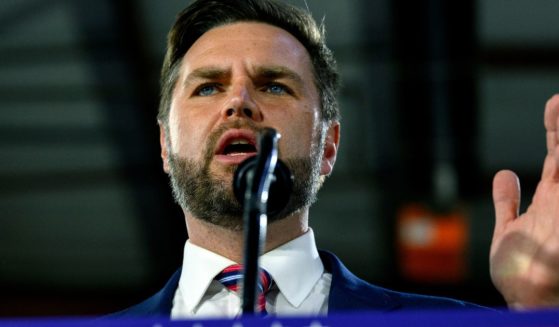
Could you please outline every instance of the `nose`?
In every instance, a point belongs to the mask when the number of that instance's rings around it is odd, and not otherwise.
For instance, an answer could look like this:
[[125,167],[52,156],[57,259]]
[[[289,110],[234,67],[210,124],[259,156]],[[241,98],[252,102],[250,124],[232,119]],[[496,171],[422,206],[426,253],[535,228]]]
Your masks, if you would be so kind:
[[258,122],[262,120],[262,113],[252,94],[249,83],[240,83],[232,87],[230,96],[228,98],[223,108],[223,115],[224,119],[240,117],[252,120]]
[[229,108],[228,108],[225,113],[227,117],[229,117],[233,116],[238,113],[239,116],[244,116],[248,118],[253,118],[253,110],[247,107],[241,109]]

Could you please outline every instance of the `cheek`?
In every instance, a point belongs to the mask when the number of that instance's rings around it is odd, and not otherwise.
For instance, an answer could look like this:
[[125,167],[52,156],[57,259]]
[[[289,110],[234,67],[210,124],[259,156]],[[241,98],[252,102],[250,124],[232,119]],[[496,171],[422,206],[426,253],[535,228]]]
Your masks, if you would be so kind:
[[196,149],[200,149],[201,144],[197,144],[203,139],[200,135],[201,126],[192,123],[196,121],[193,117],[188,117],[184,112],[176,108],[179,108],[180,103],[173,103],[169,115],[169,130],[171,147],[172,153],[176,154],[183,158],[198,158],[200,151],[195,151]]
[[190,148],[189,140],[192,140],[192,136],[188,135],[190,128],[184,124],[180,119],[174,118],[170,115],[169,120],[169,128],[171,148],[172,153],[177,154],[181,157],[184,157],[186,153],[189,153],[188,149]]
[[318,119],[317,115],[311,112],[304,112],[304,113],[295,117],[289,117],[285,122],[283,128],[280,132],[282,135],[280,142],[280,148],[286,156],[307,157],[309,156],[313,145],[317,140],[318,126]]

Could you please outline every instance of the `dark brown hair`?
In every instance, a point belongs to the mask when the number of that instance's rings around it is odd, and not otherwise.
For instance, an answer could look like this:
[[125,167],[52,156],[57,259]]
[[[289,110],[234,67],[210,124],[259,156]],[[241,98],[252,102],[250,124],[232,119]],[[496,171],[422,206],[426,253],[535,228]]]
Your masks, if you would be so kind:
[[339,119],[339,110],[336,97],[339,83],[339,76],[336,69],[336,63],[331,51],[326,45],[323,25],[319,27],[308,12],[275,0],[197,0],[178,14],[176,21],[168,35],[167,50],[161,73],[161,97],[160,101],[158,119],[166,125],[174,87],[178,78],[182,58],[196,40],[210,29],[227,24],[244,21],[261,22],[276,26],[290,33],[306,48],[312,61],[314,78],[321,100],[321,113],[323,121],[330,122]]

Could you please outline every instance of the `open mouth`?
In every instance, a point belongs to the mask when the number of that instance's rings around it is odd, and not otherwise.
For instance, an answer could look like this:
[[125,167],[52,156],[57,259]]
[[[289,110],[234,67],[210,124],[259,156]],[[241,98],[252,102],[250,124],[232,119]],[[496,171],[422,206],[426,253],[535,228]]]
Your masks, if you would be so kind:
[[248,156],[252,156],[257,154],[256,136],[254,132],[250,130],[232,129],[223,134],[219,141],[215,151],[215,155],[222,159],[231,158],[231,160],[244,158]]
[[237,140],[233,140],[230,144],[226,145],[224,149],[222,154],[232,156],[250,154],[258,152],[254,144],[252,144],[247,140],[243,139],[239,139]]

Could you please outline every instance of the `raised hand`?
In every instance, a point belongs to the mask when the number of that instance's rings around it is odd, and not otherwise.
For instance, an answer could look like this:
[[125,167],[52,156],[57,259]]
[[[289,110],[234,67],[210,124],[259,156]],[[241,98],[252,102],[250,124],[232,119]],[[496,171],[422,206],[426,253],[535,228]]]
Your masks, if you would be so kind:
[[496,222],[490,254],[490,263],[491,277],[495,286],[501,293],[511,308],[522,309],[559,306],[559,93],[548,101],[545,109],[544,122],[546,130],[547,154],[544,161],[542,175],[531,203],[525,213],[519,215],[520,195],[520,186],[517,176],[511,171],[504,170],[497,173],[493,182],[493,199],[495,208]]

